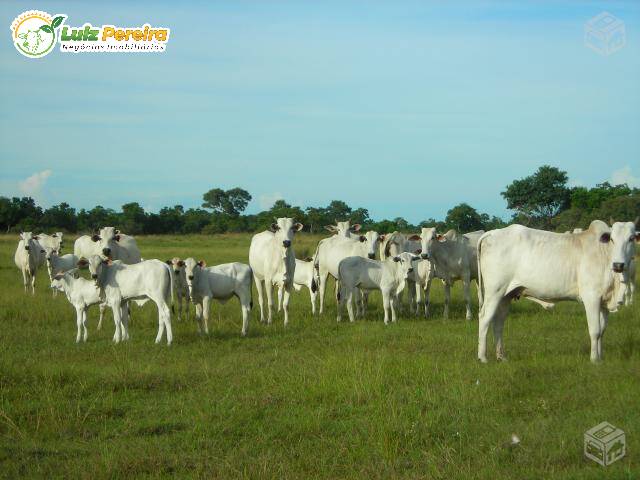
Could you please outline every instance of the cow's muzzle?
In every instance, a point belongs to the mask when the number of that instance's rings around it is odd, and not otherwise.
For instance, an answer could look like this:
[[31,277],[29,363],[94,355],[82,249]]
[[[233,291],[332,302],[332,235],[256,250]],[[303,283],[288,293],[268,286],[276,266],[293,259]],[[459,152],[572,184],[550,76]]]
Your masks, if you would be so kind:
[[193,277],[195,276],[192,275],[188,276],[189,281],[190,280],[192,280],[195,278]]
[[423,259],[428,259],[429,257],[430,256],[426,253],[423,253],[419,256]]
[[289,248],[291,245],[291,241],[289,240],[285,240],[283,241],[283,245],[285,248]]
[[177,276],[180,272],[179,270],[174,270],[174,272]]
[[375,253],[369,253],[368,256],[369,259],[375,259]]
[[625,264],[621,262],[614,262],[612,267],[614,272],[618,273],[622,273],[624,270],[624,268]]
[[98,276],[97,274],[92,274],[91,277],[92,279],[97,280]]
[[30,249],[30,247],[28,246],[23,247],[25,248],[25,250],[29,251]]
[[109,248],[103,248],[102,252],[106,257],[110,257],[111,255],[111,249]]

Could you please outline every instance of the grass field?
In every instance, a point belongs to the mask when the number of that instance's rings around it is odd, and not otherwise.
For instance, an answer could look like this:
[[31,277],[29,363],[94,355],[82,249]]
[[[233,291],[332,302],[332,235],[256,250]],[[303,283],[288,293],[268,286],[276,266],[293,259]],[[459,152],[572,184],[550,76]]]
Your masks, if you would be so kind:
[[[465,322],[460,286],[454,290],[452,318],[441,320],[443,294],[440,285],[436,285],[431,319],[401,317],[396,325],[383,326],[380,298],[373,294],[368,318],[352,324],[335,322],[335,300],[328,294],[329,311],[321,318],[311,317],[307,290],[293,295],[290,326],[283,328],[281,315],[269,326],[260,324],[254,307],[248,338],[240,338],[241,318],[237,300],[214,305],[209,337],[198,336],[195,322],[174,321],[174,345],[154,345],[158,317],[154,305],[133,309],[130,342],[112,345],[113,325],[110,311],[101,331],[96,331],[97,308],[90,309],[89,342],[75,345],[75,312],[63,295],[52,298],[45,270],[39,273],[36,297],[23,294],[21,274],[12,262],[18,236],[0,236],[0,476],[55,478],[191,477],[212,478],[439,478],[502,479],[640,478],[640,318],[638,304],[612,315],[604,341],[605,362],[591,365],[585,313],[579,304],[565,303],[548,312],[528,301],[515,302],[504,329],[508,362],[481,365],[476,361],[477,321]],[[204,258],[209,265],[231,261],[248,261],[249,235],[139,237],[143,257],[165,259],[174,256]],[[627,457],[606,468],[583,457],[583,432],[605,420],[626,431]],[[302,234],[295,239],[299,258],[313,251],[316,238]],[[513,447],[510,441],[514,432],[522,441]]]

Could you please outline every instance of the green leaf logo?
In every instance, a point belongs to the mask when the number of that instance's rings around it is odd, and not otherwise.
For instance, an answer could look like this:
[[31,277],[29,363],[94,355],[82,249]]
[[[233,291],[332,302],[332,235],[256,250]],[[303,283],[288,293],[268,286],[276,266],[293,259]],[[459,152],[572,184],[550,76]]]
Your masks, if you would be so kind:
[[64,17],[62,16],[58,16],[54,18],[51,25],[54,29],[60,26],[62,23],[64,19]]
[[48,33],[53,33],[53,28],[49,25],[45,24],[40,27],[40,30],[42,30]]

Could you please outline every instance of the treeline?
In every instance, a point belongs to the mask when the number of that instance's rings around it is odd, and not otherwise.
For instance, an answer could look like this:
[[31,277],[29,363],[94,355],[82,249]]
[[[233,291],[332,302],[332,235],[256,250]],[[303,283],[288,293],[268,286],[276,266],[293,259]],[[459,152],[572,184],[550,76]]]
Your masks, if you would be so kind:
[[554,167],[544,166],[532,175],[512,182],[501,194],[514,214],[509,221],[480,212],[464,202],[451,208],[444,219],[429,218],[415,225],[400,217],[378,221],[371,218],[367,209],[361,207],[353,208],[339,200],[332,201],[325,207],[301,207],[292,205],[283,200],[277,200],[270,209],[256,214],[242,214],[252,198],[248,191],[238,188],[224,190],[217,188],[204,193],[202,207],[186,209],[180,205],[162,208],[158,213],[146,212],[137,202],[127,203],[118,211],[100,206],[77,210],[65,202],[44,209],[29,197],[0,197],[0,229],[7,232],[18,231],[44,231],[87,232],[104,225],[112,225],[129,234],[189,234],[193,233],[214,234],[232,232],[254,232],[264,230],[278,217],[292,217],[305,224],[305,231],[316,233],[322,231],[324,226],[345,219],[362,224],[364,229],[373,229],[380,232],[403,231],[408,232],[415,231],[424,226],[435,226],[440,232],[453,228],[462,232],[500,228],[512,222],[550,230],[565,231],[577,227],[586,228],[594,218],[604,219],[631,220],[640,214],[640,189],[623,185],[611,185],[605,182],[593,188],[567,186],[568,178],[566,173]]

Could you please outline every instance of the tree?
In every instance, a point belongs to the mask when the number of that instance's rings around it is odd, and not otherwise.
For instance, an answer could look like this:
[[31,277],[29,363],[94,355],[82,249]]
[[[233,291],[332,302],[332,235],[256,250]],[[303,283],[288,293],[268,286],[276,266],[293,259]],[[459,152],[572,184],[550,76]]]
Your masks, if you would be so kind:
[[252,197],[246,190],[237,187],[226,191],[219,188],[211,189],[203,195],[203,200],[202,207],[213,211],[217,213],[223,213],[230,216],[238,216],[241,212],[245,210]]
[[133,202],[122,205],[121,230],[131,235],[145,233],[145,230],[147,218],[145,211],[137,202]]
[[549,228],[553,217],[569,206],[570,202],[570,191],[566,186],[568,178],[566,172],[562,171],[555,167],[545,165],[532,175],[512,182],[501,195],[506,199],[508,208],[516,211],[516,215],[528,219],[528,224],[544,228]]
[[462,203],[449,210],[445,219],[445,222],[448,228],[453,228],[462,233],[465,233],[474,231],[484,229],[484,225],[481,216],[476,209],[465,203]]
[[332,200],[325,210],[326,214],[328,223],[332,224],[336,221],[344,221],[349,220],[352,212],[352,210],[344,201],[336,200]]
[[69,232],[75,232],[77,227],[77,218],[75,209],[71,207],[68,203],[63,202],[58,205],[55,205],[45,210],[40,223],[43,228],[47,229],[62,229]]

